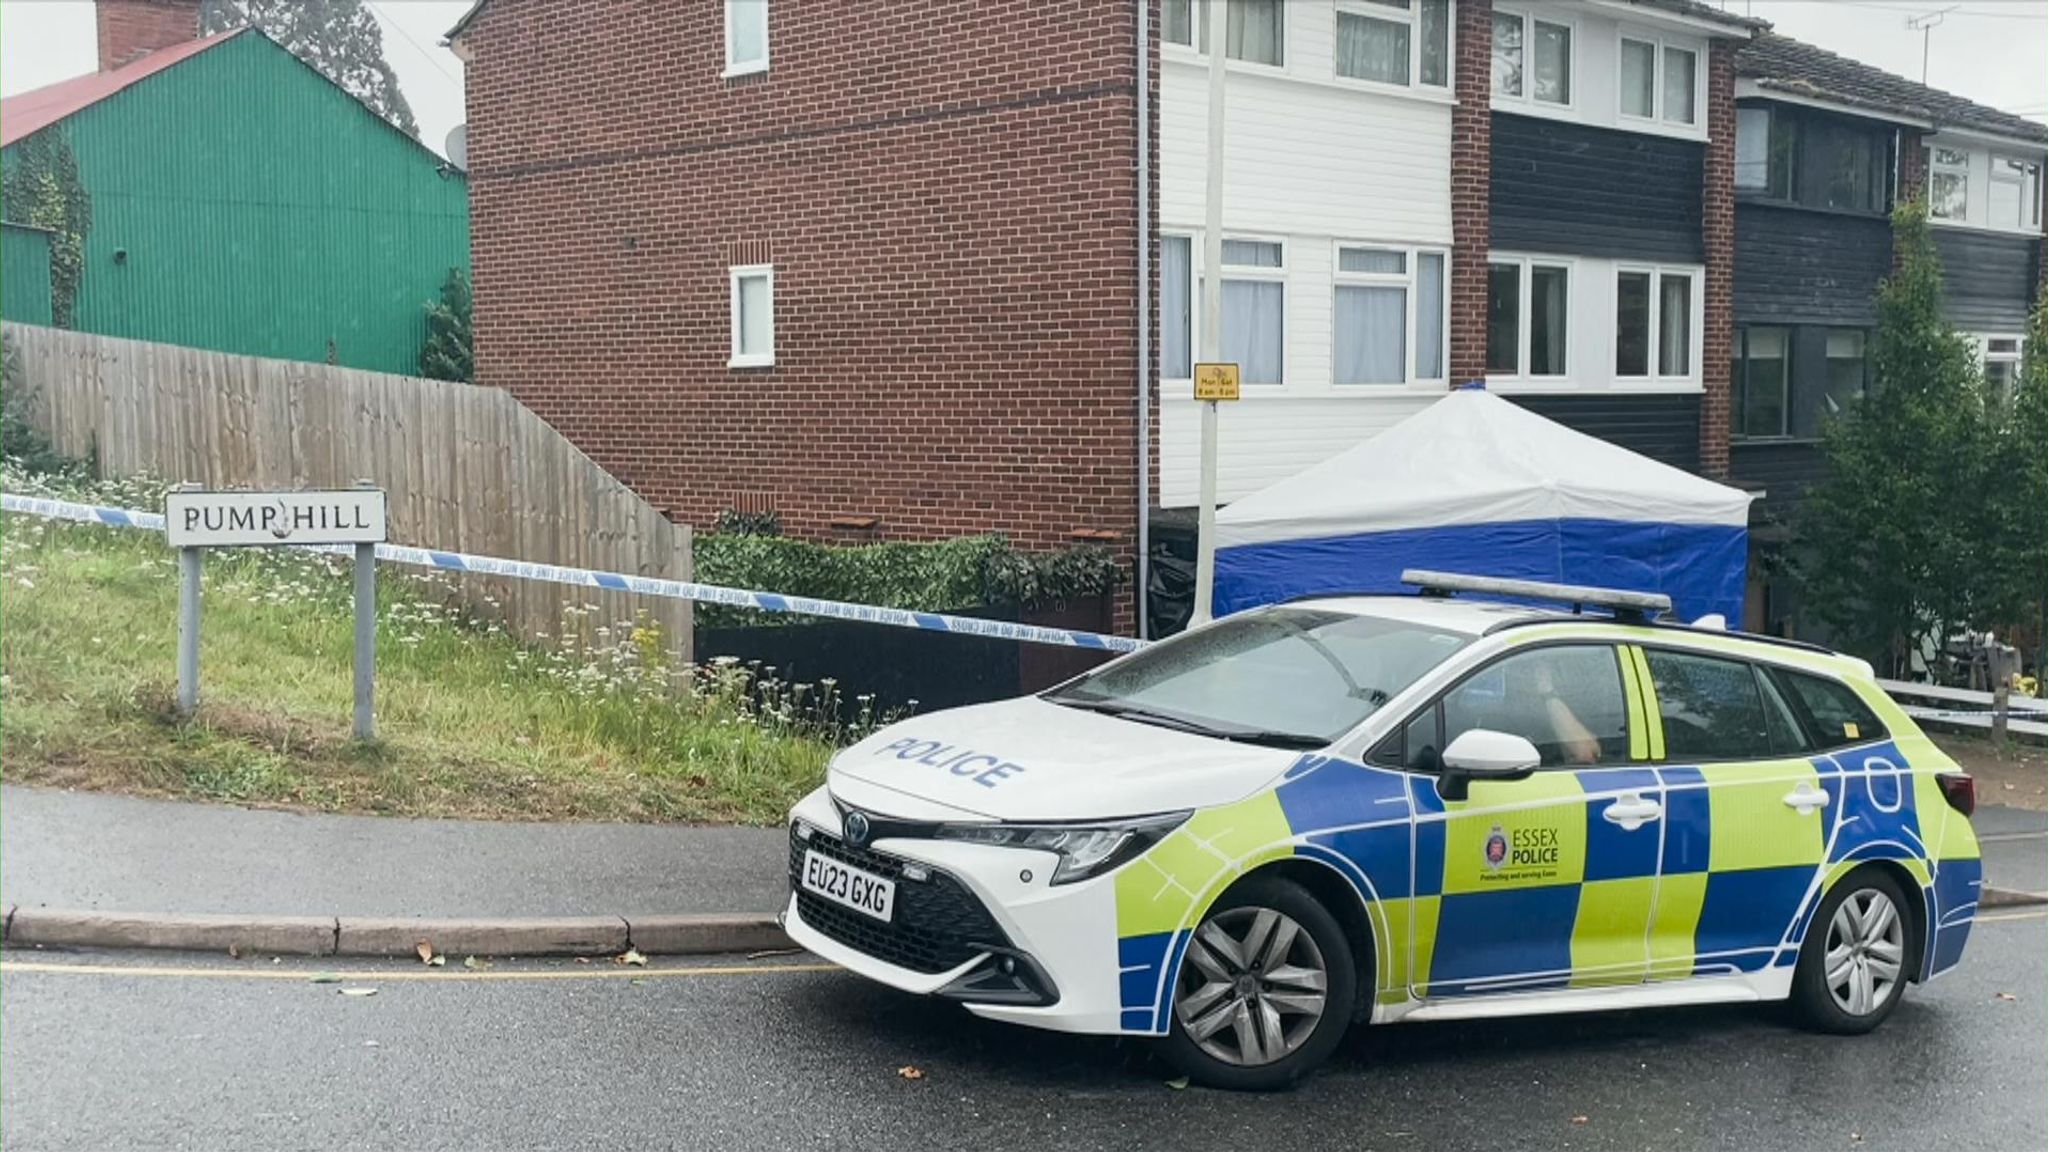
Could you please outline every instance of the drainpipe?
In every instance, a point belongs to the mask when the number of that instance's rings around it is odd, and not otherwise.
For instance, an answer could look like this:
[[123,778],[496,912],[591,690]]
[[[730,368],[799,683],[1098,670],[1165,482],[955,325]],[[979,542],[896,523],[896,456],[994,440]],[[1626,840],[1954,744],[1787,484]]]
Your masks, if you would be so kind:
[[1137,399],[1136,459],[1137,463],[1136,592],[1135,605],[1137,636],[1148,639],[1149,545],[1149,468],[1151,445],[1149,436],[1151,352],[1149,249],[1151,226],[1149,203],[1150,158],[1149,107],[1149,11],[1151,0],[1135,0],[1136,23],[1137,214],[1137,363],[1136,367]]

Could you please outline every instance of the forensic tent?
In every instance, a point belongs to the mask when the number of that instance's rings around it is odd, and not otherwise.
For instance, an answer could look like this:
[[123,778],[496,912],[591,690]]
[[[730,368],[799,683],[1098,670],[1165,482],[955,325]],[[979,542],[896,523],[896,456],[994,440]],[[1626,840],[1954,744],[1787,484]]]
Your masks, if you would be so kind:
[[1368,441],[1218,511],[1213,610],[1217,616],[1310,594],[1401,592],[1400,572],[1411,568],[1665,593],[1683,621],[1718,612],[1733,626],[1741,622],[1747,558],[1748,495],[1563,426],[1475,387],[1461,388]]

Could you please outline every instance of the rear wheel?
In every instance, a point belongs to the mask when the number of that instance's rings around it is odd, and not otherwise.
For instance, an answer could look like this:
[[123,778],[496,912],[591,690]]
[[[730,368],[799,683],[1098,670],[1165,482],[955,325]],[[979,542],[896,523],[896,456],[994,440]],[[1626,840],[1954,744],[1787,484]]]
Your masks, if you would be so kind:
[[1171,1032],[1163,1043],[1164,1057],[1195,1081],[1214,1087],[1244,1090],[1284,1088],[1321,1063],[1341,1040],[1353,1015],[1358,979],[1350,944],[1336,918],[1305,889],[1285,880],[1254,877],[1235,887],[1207,914],[1189,939],[1174,990]]
[[1838,884],[1823,901],[1808,932],[1794,976],[1792,1005],[1803,1022],[1816,1030],[1839,1034],[1860,1034],[1873,1030],[1896,1008],[1907,984],[1913,938],[1905,894],[1892,876],[1871,869],[1851,875]]

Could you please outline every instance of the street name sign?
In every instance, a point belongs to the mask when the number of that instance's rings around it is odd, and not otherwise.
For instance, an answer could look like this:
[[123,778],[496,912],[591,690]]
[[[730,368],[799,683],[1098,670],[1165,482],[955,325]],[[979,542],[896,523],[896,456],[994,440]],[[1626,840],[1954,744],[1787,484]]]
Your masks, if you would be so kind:
[[173,547],[228,547],[380,543],[386,540],[386,493],[375,488],[328,491],[230,492],[174,490],[166,495],[166,542]]
[[1240,378],[1239,365],[1235,363],[1196,363],[1194,367],[1194,398],[1199,401],[1240,400]]

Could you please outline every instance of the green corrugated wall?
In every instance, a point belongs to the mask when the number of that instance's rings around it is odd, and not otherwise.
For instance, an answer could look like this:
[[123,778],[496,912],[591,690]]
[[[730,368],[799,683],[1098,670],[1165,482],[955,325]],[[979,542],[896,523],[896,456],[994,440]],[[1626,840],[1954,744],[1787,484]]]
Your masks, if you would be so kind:
[[414,373],[425,334],[424,309],[451,268],[469,266],[466,180],[277,45],[247,32],[132,86],[46,129],[66,134],[93,208],[73,326],[83,331],[277,358],[324,362],[331,342],[337,363],[373,370]]
[[0,317],[10,321],[47,326],[52,324],[50,234],[40,229],[0,223]]

